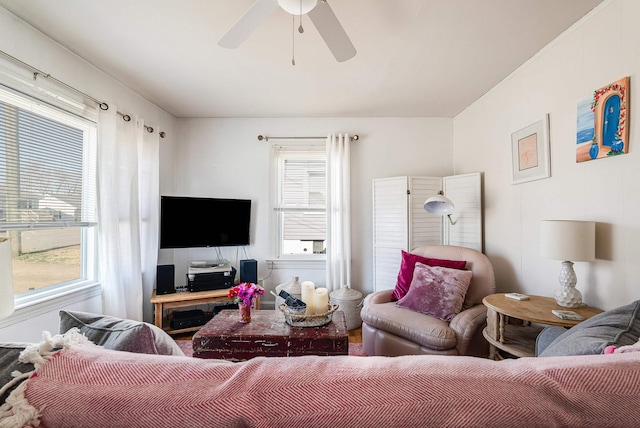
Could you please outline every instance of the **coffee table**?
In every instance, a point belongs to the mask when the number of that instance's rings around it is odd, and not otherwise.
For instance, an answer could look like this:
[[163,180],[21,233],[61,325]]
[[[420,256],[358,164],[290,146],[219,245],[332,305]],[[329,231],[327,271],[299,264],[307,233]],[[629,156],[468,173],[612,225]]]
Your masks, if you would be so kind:
[[335,355],[348,355],[348,335],[345,316],[342,311],[333,312],[332,321],[321,327],[293,327],[286,323],[284,316],[280,310],[252,310],[251,322],[245,324],[238,322],[239,316],[237,310],[222,310],[193,336],[193,357],[208,359],[222,359],[236,361],[241,361],[260,356],[275,357],[314,355],[324,356]]

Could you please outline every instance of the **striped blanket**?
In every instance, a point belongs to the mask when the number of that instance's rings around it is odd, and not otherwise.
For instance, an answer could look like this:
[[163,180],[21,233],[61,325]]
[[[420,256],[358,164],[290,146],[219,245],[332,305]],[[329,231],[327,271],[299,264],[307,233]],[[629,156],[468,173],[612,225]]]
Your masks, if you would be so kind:
[[323,357],[256,358],[242,363],[108,351],[90,344],[70,344],[44,361],[33,376],[21,386],[23,408],[35,409],[32,419],[18,423],[6,409],[0,427],[10,426],[77,427],[208,427],[505,427],[627,427],[640,425],[640,353],[495,361],[469,357],[434,356],[374,357],[333,356]]

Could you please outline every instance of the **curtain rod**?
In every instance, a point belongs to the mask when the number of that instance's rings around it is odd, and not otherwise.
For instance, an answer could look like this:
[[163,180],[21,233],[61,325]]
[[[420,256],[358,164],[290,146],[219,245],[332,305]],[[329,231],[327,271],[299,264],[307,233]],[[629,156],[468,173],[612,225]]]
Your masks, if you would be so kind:
[[[1,50],[0,49],[0,54],[30,70],[33,74],[33,80],[36,81],[38,76],[41,76],[54,82],[68,89],[89,99],[98,105],[101,110],[105,111],[109,109],[109,105],[105,102],[99,100],[71,86],[47,73],[46,73],[31,65]],[[117,112],[127,122],[131,120],[130,116],[121,112]],[[146,130],[150,133],[154,132],[153,127],[144,125]],[[159,134],[161,138],[165,138],[165,132],[160,132]]]
[[[125,122],[129,122],[132,120],[131,119],[130,115],[117,111],[117,114],[121,116]],[[146,125],[144,125],[144,126],[147,131],[147,132],[152,133],[154,132],[154,128],[150,126]],[[158,133],[161,138],[165,138],[165,134],[166,135],[164,131],[162,131]]]
[[[271,139],[279,139],[277,140],[286,139],[296,139],[317,140],[324,140],[327,138],[326,136],[322,137],[299,136],[281,137],[272,137],[260,135],[258,135],[258,140],[260,141],[264,140],[268,142],[270,138]],[[356,134],[348,138],[352,141],[356,141],[359,140],[359,135]]]

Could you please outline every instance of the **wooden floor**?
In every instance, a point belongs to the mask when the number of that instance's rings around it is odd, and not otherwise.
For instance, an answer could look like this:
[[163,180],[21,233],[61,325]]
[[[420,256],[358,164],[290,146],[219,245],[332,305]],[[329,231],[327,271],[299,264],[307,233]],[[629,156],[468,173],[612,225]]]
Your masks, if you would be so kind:
[[362,329],[361,327],[356,329],[348,331],[349,337],[349,343],[362,343]]

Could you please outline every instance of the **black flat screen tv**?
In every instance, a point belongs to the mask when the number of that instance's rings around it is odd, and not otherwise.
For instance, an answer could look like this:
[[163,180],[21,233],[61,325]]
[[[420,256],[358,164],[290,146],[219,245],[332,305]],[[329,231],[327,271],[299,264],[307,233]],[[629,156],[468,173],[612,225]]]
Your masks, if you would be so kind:
[[228,246],[242,246],[250,244],[250,230],[251,200],[166,196],[162,196],[160,214],[160,248],[166,249],[173,248],[215,247]]

